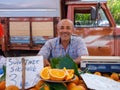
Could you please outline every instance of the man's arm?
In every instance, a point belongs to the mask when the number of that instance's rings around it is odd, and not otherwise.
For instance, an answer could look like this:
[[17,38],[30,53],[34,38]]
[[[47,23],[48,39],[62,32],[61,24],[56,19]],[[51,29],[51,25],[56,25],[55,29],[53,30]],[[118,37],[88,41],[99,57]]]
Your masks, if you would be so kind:
[[48,60],[44,60],[44,68],[46,66],[50,66],[50,62]]
[[[80,56],[75,59],[74,58],[74,62],[77,64],[80,64],[81,60],[81,57]],[[88,56],[88,54],[84,55],[82,56]]]
[[38,53],[37,55],[39,55],[43,56],[44,64],[44,66],[50,66],[50,64],[48,58],[51,52],[50,51],[50,42],[48,40],[42,47]]

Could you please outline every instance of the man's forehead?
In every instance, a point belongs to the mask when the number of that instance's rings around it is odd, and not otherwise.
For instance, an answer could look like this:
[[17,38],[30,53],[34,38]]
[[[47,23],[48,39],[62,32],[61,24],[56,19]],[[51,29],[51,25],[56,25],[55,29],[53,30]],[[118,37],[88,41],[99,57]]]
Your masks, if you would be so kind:
[[64,22],[60,22],[59,25],[60,26],[73,26],[71,25],[73,24],[68,21],[62,21]]

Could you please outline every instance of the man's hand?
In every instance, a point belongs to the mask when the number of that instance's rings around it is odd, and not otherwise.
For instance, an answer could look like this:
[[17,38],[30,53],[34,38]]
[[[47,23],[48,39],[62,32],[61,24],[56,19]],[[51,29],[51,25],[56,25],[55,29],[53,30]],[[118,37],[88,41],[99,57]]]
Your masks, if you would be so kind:
[[44,60],[44,68],[46,66],[50,66],[50,64],[48,60]]

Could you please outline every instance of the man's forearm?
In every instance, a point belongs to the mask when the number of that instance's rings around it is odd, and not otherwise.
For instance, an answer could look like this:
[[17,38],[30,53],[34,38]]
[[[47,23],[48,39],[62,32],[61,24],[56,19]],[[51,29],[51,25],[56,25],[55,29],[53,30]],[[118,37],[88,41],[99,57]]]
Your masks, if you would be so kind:
[[74,60],[74,61],[76,64],[80,64],[81,60],[81,57],[79,57]]

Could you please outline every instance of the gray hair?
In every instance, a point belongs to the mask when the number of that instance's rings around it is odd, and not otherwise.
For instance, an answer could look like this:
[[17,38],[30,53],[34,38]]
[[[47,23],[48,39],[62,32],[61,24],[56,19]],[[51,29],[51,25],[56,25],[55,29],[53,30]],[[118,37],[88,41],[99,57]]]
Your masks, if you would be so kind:
[[62,20],[58,22],[57,27],[58,28],[61,24],[61,23],[66,21],[70,23],[71,23],[71,24],[73,27],[74,30],[74,25],[72,21],[69,19],[62,19]]

